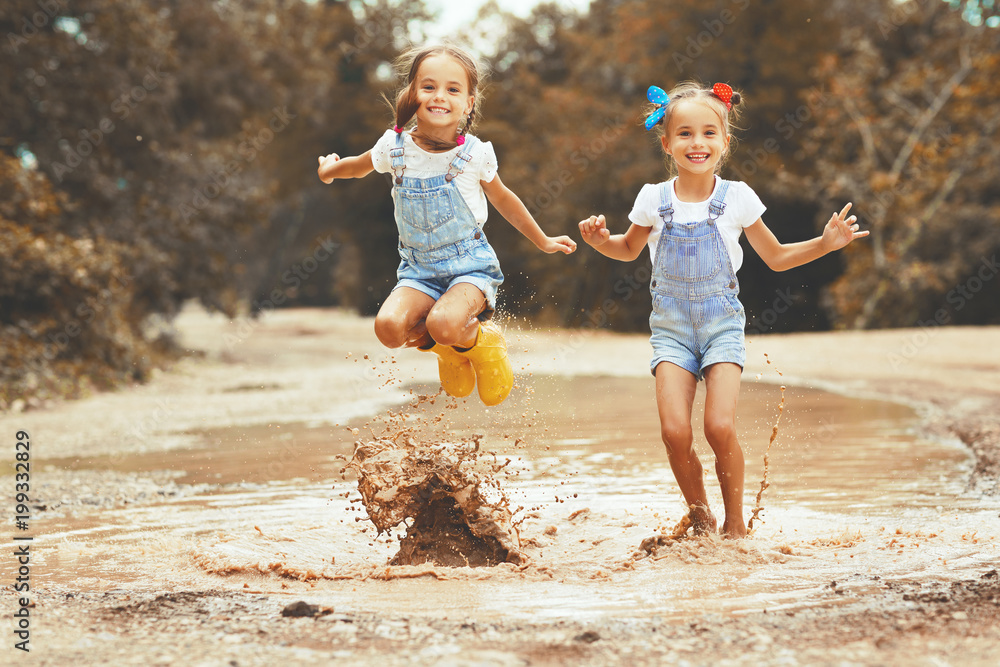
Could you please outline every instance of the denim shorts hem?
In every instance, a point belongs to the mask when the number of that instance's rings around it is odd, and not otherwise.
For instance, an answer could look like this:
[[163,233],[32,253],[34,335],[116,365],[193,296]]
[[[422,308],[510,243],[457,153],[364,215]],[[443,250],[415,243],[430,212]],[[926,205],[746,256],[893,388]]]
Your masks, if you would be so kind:
[[489,310],[495,310],[498,285],[494,279],[472,275],[467,275],[463,276],[459,276],[452,280],[449,285],[449,289],[455,285],[461,283],[465,283],[470,284],[478,288],[484,295],[486,299],[486,305]]
[[697,367],[697,363],[691,358],[681,359],[675,355],[665,354],[655,355],[650,364],[650,372],[655,378],[657,366],[663,362],[667,362],[689,372],[700,380],[701,376],[700,371]]
[[745,366],[745,352],[739,352],[732,350],[724,350],[714,354],[708,354],[704,356],[701,362],[701,366],[700,371],[703,376],[706,367],[719,363],[732,363],[744,368]]
[[430,281],[423,281],[411,278],[403,278],[398,280],[397,284],[393,287],[393,291],[401,287],[408,287],[424,293],[436,301],[442,297],[445,292],[456,284],[465,283],[475,286],[483,293],[486,300],[485,312],[490,315],[495,311],[496,306],[497,286],[492,279],[473,276],[459,276],[452,280],[444,290]]
[[443,295],[443,292],[432,286],[417,280],[409,279],[400,279],[393,288],[392,292],[401,287],[408,287],[421,292],[429,296],[436,301]]

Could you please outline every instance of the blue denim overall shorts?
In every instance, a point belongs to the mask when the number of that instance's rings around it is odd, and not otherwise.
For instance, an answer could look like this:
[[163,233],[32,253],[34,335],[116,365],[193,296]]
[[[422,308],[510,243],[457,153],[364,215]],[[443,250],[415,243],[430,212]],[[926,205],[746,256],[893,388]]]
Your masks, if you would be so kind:
[[710,203],[708,219],[693,223],[674,223],[673,216],[672,182],[660,184],[661,205],[658,211],[664,223],[663,231],[658,241],[651,281],[652,311],[650,318],[651,342],[654,353],[650,369],[655,376],[657,364],[664,361],[670,362],[692,373],[699,380],[703,379],[705,368],[718,362],[731,362],[743,367],[745,363],[744,331],[746,320],[744,309],[738,298],[739,286],[729,255],[715,221],[725,210],[724,200],[731,182],[722,180]]
[[390,150],[391,165],[394,176],[394,195],[401,261],[397,271],[397,287],[406,286],[422,292],[437,300],[456,283],[469,283],[479,288],[486,297],[486,308],[480,318],[488,317],[495,308],[497,289],[504,279],[497,257],[454,181],[471,159],[471,151],[477,140],[470,136],[449,166],[447,173],[424,179],[405,176],[404,136],[398,133],[395,148]]

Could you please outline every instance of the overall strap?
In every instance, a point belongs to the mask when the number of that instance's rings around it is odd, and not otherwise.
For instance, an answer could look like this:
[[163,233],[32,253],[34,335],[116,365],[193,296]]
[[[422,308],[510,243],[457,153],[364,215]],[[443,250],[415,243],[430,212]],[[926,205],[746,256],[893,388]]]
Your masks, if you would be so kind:
[[390,150],[389,154],[391,159],[391,168],[394,175],[396,184],[401,184],[404,170],[405,172],[404,145],[404,137],[402,131],[396,134],[396,146]]
[[672,198],[672,181],[667,181],[659,185],[660,197],[661,204],[658,210],[659,215],[663,219],[665,226],[669,227],[672,223],[673,211],[674,213]]
[[478,140],[472,136],[466,136],[466,140],[461,149],[455,157],[449,166],[448,172],[445,177],[446,181],[450,181],[462,173],[472,158],[472,149]]
[[709,219],[713,221],[723,214],[726,206],[724,201],[731,182],[726,180],[721,180],[718,191],[709,204]]

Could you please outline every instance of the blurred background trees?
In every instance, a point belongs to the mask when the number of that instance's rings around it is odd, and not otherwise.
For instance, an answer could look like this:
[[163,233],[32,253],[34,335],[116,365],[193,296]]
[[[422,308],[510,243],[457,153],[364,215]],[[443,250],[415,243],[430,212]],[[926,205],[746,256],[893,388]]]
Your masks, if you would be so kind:
[[[0,101],[0,410],[17,397],[73,394],[85,385],[106,386],[148,374],[168,347],[169,320],[191,299],[230,315],[288,305],[338,306],[373,315],[395,281],[396,235],[387,179],[378,175],[324,187],[314,175],[317,155],[362,153],[393,123],[382,95],[395,89],[391,61],[407,44],[423,42],[432,17],[422,2],[265,0],[198,2],[182,0],[7,0],[0,9]],[[605,213],[613,229],[622,231],[640,186],[667,177],[658,142],[642,129],[640,111],[648,84],[669,88],[683,78],[726,82],[745,93],[745,115],[724,177],[748,181],[769,207],[764,219],[782,241],[814,237],[832,211],[850,200],[872,238],[836,255],[783,274],[770,273],[748,248],[740,279],[751,332],[1000,323],[997,141],[1000,108],[993,78],[1000,69],[999,3],[950,0],[758,0],[594,0],[584,14],[543,3],[522,19],[488,3],[468,35],[492,68],[479,135],[495,144],[503,180],[522,198],[548,233],[577,235],[576,222],[593,213]],[[488,231],[506,274],[500,310],[542,326],[590,326],[642,332],[648,316],[648,257],[628,265],[608,260],[584,246],[571,257],[543,255],[493,212]]]

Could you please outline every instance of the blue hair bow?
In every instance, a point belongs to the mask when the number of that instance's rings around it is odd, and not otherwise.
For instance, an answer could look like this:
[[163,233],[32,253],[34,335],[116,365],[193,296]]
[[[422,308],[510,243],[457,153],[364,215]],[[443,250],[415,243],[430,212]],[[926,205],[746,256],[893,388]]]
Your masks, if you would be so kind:
[[653,85],[647,89],[647,97],[650,102],[658,106],[645,120],[645,130],[651,130],[664,118],[666,106],[669,102],[669,97],[665,91],[657,86]]

